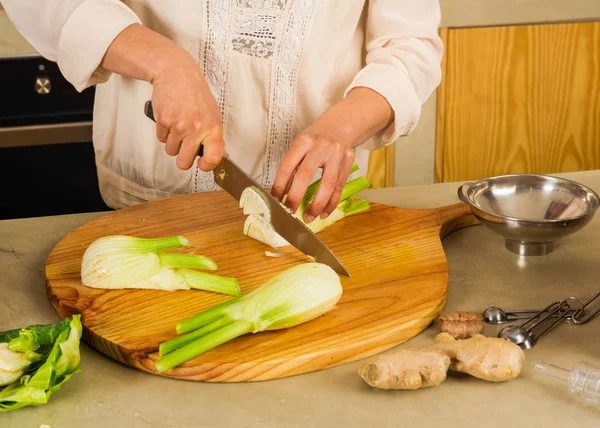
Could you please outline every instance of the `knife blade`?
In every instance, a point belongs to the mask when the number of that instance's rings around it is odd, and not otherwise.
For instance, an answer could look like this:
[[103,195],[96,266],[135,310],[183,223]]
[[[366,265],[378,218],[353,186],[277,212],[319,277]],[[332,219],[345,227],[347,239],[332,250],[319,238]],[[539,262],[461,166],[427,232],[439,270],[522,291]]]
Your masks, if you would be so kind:
[[[271,216],[271,223],[275,231],[293,246],[307,255],[313,257],[315,261],[329,266],[342,276],[350,277],[348,272],[340,261],[318,236],[311,231],[305,224],[296,217],[273,196],[251,178],[227,156],[224,156],[219,164],[213,171],[215,182],[238,201],[246,188],[251,187],[258,193],[268,206]],[[145,115],[154,121],[153,111],[151,101],[147,101],[144,110]],[[199,156],[203,156],[203,146],[199,147]]]
[[228,157],[223,157],[221,162],[214,171],[215,182],[237,200],[239,200],[243,191],[249,187],[254,189],[266,203],[270,211],[272,225],[275,231],[291,244],[305,254],[314,258],[316,262],[327,264],[338,273],[349,278],[349,274],[339,260],[317,235],[312,232],[304,223],[294,216],[273,196],[259,185],[242,170]]

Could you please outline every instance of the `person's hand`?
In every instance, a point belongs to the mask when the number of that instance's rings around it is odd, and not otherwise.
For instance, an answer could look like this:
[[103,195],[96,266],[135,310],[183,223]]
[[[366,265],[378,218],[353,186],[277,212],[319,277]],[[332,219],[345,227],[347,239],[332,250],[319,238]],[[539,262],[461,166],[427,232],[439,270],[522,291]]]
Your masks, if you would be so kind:
[[166,153],[172,156],[177,156],[176,161],[178,168],[185,170],[191,168],[201,145],[204,145],[203,155],[198,161],[199,168],[204,171],[210,171],[218,165],[224,153],[225,147],[220,111],[200,68],[192,59],[182,55],[180,60],[171,59],[170,65],[153,76],[151,82],[153,86],[152,100],[158,140],[166,144],[165,149]]
[[288,152],[278,166],[276,177],[272,189],[272,194],[281,201],[283,196],[287,194],[286,205],[295,213],[318,168],[323,168],[321,183],[314,199],[304,214],[305,221],[310,222],[320,215],[324,219],[335,210],[340,199],[342,191],[350,173],[354,160],[354,150],[342,126],[332,118],[322,117],[295,138],[292,143]]
[[221,114],[202,71],[193,58],[187,51],[166,37],[139,24],[132,24],[121,31],[110,44],[100,64],[104,69],[124,76],[149,82],[153,85],[152,103],[158,141],[165,143],[165,151],[172,156],[177,156],[175,165],[184,170],[191,168],[201,145],[204,145],[204,156],[197,162],[202,171],[209,171],[215,168],[221,160],[225,150]]
[[350,91],[347,97],[323,113],[317,120],[294,139],[288,152],[279,165],[272,188],[272,194],[281,201],[287,193],[286,204],[293,212],[297,210],[311,181],[319,167],[323,168],[322,179],[315,197],[304,214],[304,221],[310,222],[319,215],[324,219],[335,210],[339,202],[343,188],[351,171],[354,160],[354,148],[363,143],[369,138],[389,125],[393,120],[394,115],[390,105],[384,97],[369,88],[358,87]]

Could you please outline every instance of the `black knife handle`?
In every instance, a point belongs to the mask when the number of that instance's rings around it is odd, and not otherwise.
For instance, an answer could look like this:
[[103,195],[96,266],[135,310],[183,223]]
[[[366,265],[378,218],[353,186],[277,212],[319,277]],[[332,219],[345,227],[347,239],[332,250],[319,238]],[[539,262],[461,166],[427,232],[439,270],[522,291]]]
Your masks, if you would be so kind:
[[[144,114],[153,121],[156,122],[154,116],[152,102],[148,100],[145,104],[144,109]],[[201,157],[203,156],[203,152],[204,146],[202,145],[201,144],[198,152],[198,156]]]

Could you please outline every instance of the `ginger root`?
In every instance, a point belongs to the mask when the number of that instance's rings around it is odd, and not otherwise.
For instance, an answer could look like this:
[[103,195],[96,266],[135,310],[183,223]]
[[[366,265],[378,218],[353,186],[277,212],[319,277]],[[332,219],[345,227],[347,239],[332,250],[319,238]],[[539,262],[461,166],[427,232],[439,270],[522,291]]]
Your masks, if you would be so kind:
[[457,340],[448,333],[441,333],[436,336],[433,348],[442,351],[451,358],[450,369],[468,374],[484,380],[498,382],[512,380],[520,374],[525,356],[524,351],[517,345],[504,339],[487,337],[478,334],[466,340]]
[[415,389],[437,385],[444,381],[450,364],[450,358],[440,350],[431,349],[406,349],[380,355],[372,361],[364,364],[359,369],[359,374],[367,384],[373,387],[384,389]]
[[484,326],[481,314],[466,312],[451,312],[437,317],[436,324],[442,332],[450,333],[455,339],[465,339],[484,332]]
[[438,385],[445,380],[449,369],[465,373],[483,380],[498,382],[512,380],[520,374],[525,356],[523,351],[518,345],[503,339],[486,337],[477,334],[468,339],[458,340],[448,333],[441,333],[436,336],[434,345],[427,348],[418,348],[394,351],[382,354],[360,366],[358,372],[362,379],[370,386],[383,389],[414,389]]

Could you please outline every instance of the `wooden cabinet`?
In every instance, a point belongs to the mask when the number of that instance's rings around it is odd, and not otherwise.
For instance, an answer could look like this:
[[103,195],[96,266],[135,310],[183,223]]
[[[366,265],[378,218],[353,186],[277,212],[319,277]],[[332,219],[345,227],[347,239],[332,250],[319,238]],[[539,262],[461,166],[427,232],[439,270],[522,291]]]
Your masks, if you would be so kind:
[[478,179],[508,173],[534,173],[547,174],[600,168],[600,22],[565,23],[468,28],[442,29],[441,33],[445,47],[443,66],[443,80],[438,90],[435,166],[435,182],[446,182]]
[[366,177],[371,184],[373,188],[394,187],[394,143],[381,149],[370,152],[367,172]]

